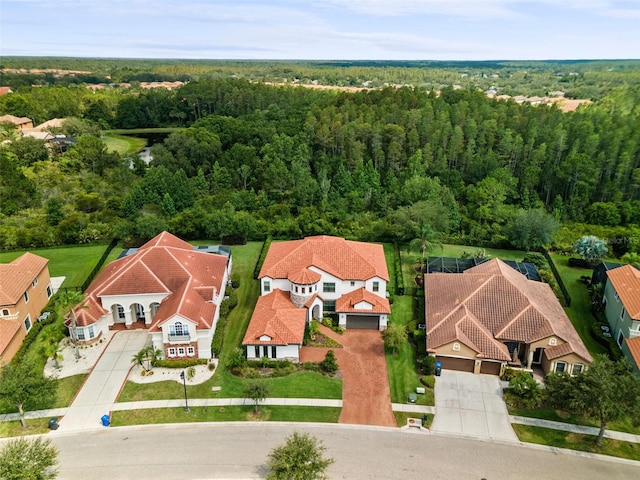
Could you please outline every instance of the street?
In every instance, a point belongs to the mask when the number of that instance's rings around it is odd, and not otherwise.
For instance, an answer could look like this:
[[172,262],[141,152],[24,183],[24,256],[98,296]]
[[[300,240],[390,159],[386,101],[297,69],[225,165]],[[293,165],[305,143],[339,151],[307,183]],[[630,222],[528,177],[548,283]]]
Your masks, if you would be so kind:
[[448,480],[457,479],[474,480],[563,479],[599,480],[605,477],[609,480],[637,478],[640,473],[640,462],[598,458],[546,448],[535,448],[476,440],[415,433],[403,433],[396,429],[336,425],[243,423],[239,424],[185,424],[116,428],[108,428],[94,432],[51,436],[52,441],[59,448],[60,480],[170,479],[175,480],[236,479],[265,478],[266,472],[264,466],[270,449],[283,443],[285,437],[296,430],[310,433],[323,441],[327,448],[326,455],[336,459],[327,472],[332,479],[412,479]]

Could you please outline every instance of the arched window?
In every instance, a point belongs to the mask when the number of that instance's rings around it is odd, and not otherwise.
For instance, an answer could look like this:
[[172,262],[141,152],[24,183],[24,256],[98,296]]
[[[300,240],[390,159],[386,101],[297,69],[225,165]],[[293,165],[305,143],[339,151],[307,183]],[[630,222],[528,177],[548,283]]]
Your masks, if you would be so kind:
[[7,309],[3,309],[2,311],[2,315],[4,316],[8,316],[9,314],[9,310]]
[[175,324],[171,325],[169,329],[169,333],[170,335],[181,336],[185,336],[189,334],[188,330],[188,326],[180,322],[176,322]]

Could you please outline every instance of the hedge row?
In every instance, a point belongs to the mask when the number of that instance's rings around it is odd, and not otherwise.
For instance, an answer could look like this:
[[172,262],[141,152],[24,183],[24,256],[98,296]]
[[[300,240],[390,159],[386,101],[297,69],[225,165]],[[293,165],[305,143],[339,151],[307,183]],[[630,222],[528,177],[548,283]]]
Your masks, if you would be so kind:
[[156,367],[172,368],[180,369],[198,365],[205,365],[208,363],[208,359],[191,359],[187,360],[158,360],[154,363]]
[[228,295],[228,299],[223,300],[220,306],[220,313],[212,341],[211,349],[214,357],[219,357],[222,350],[225,332],[230,312],[236,307],[238,302],[237,297],[237,293],[235,290],[231,290]]
[[263,244],[259,257],[254,269],[253,276],[254,279],[257,279],[259,275],[261,269],[272,241],[272,237],[268,237]]
[[22,360],[31,346],[36,340],[39,334],[44,327],[57,321],[57,314],[53,306],[53,301],[50,301],[47,305],[44,310],[50,312],[49,318],[39,321],[35,319],[21,346],[13,358],[11,362],[15,364]]

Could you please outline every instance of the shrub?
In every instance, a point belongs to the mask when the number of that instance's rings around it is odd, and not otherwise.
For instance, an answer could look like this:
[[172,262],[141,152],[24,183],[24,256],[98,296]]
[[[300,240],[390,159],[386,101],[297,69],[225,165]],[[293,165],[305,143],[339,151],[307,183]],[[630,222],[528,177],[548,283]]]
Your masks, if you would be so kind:
[[322,324],[325,326],[329,328],[333,328],[333,321],[332,319],[328,317],[324,317],[322,320]]
[[242,367],[247,364],[247,360],[245,354],[244,349],[238,347],[230,354],[227,363],[230,368],[238,367]]
[[155,364],[156,367],[173,368],[182,369],[197,365],[204,365],[208,363],[208,359],[191,359],[187,360],[157,360]]
[[512,368],[508,367],[506,367],[503,372],[502,377],[501,375],[501,380],[510,382],[517,374],[517,371]]
[[305,362],[302,364],[302,368],[307,371],[318,372],[320,371],[320,366],[318,363],[314,362]]
[[431,389],[433,389],[435,384],[435,376],[431,375],[423,375],[420,379],[421,383],[425,386]]
[[328,373],[333,373],[337,371],[339,367],[336,360],[335,354],[333,350],[329,350],[326,354],[324,360],[320,364],[320,368],[324,371]]
[[[186,371],[187,379],[189,380],[193,380],[194,376],[195,378],[196,370],[194,366],[189,366]],[[152,373],[154,372],[149,372]]]
[[433,375],[435,372],[436,361],[435,357],[428,355],[423,358],[421,362],[421,367],[423,374],[427,375],[428,376]]
[[542,269],[545,270],[549,270],[549,265],[547,260],[542,253],[536,252],[527,252],[526,256],[521,260],[525,263],[530,263],[534,265],[538,270]]
[[515,399],[515,401],[518,405],[529,409],[534,408],[540,405],[542,398],[542,390],[539,385],[529,372],[519,371],[518,372],[509,383],[509,392]]

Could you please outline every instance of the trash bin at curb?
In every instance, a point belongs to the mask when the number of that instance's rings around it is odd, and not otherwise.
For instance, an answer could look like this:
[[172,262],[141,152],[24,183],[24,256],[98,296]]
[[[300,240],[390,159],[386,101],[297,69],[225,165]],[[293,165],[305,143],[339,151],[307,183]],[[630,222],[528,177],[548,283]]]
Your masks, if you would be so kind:
[[442,366],[441,362],[436,362],[435,367],[435,376],[441,376]]
[[51,418],[48,422],[48,428],[51,430],[57,430],[59,426],[58,419],[57,417],[53,417],[55,418]]
[[101,417],[101,421],[103,426],[108,427],[110,424],[110,416],[107,414],[106,414]]

